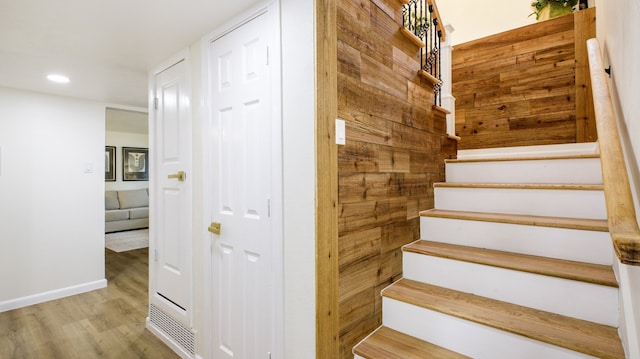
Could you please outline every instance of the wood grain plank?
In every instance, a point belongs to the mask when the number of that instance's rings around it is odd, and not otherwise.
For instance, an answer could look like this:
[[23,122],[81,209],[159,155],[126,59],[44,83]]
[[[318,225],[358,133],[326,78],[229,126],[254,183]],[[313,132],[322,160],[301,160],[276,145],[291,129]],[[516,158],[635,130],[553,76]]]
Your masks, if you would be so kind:
[[404,251],[480,264],[525,272],[590,283],[617,288],[618,284],[611,266],[600,265],[555,259],[500,251],[421,240],[410,244],[404,247]]
[[353,330],[354,327],[362,323],[364,318],[372,318],[376,316],[376,307],[375,309],[376,296],[380,296],[379,290],[377,293],[374,286],[369,288],[366,288],[362,291],[340,301],[341,334],[342,333]]
[[419,218],[415,218],[404,222],[396,222],[383,227],[381,237],[381,246],[380,248],[382,254],[390,251],[394,251],[400,249],[405,245],[419,239],[420,231],[420,227]]
[[357,142],[390,146],[392,145],[391,138],[391,125],[387,120],[371,115],[359,113],[355,111],[348,113],[339,110],[339,117],[346,120],[346,138],[348,138],[350,142]]
[[316,358],[337,358],[340,351],[338,335],[340,329],[338,298],[339,267],[338,258],[339,249],[338,240],[338,216],[336,203],[338,202],[338,174],[337,147],[335,143],[335,122],[338,104],[337,85],[338,60],[337,49],[337,0],[315,1],[316,27],[316,123],[316,150],[316,215],[315,230],[316,266]]
[[381,147],[379,151],[379,155],[378,168],[380,172],[397,172],[410,173],[410,151],[405,149],[386,147]]
[[345,203],[339,204],[339,213],[338,224],[341,235],[352,232],[386,225],[393,222],[406,220],[406,199],[402,197],[396,198],[391,198],[375,201],[364,201]]
[[376,287],[380,284],[386,282],[391,283],[393,278],[399,278],[402,272],[401,257],[402,256],[401,249],[391,251],[370,259],[358,262],[345,268],[342,272],[342,277],[339,286],[339,300],[343,301],[365,290]]
[[[517,31],[508,31],[492,35],[487,37],[456,45],[456,49],[463,52],[472,53],[476,52],[479,47],[488,51],[503,46],[526,41],[540,37],[540,23],[535,23],[521,28]],[[543,26],[549,33],[556,33],[569,30],[573,28],[573,23],[574,19],[571,17],[560,17],[549,21],[545,21]]]
[[[378,162],[377,162],[379,147],[372,143],[346,140],[346,145],[340,147],[338,151],[338,164],[340,173],[367,172],[378,172]],[[351,125],[347,125],[348,128]]]
[[596,36],[596,8],[592,7],[585,10],[574,13],[575,29],[575,48],[576,68],[575,75],[576,97],[576,120],[577,124],[576,137],[576,142],[593,142],[597,140],[597,134],[593,98],[588,90],[591,88],[591,82],[589,74],[588,53],[586,43],[587,40]]
[[351,21],[360,23],[365,26],[371,26],[371,2],[368,0],[339,0],[337,5],[339,10],[343,12],[347,15],[351,16]]
[[366,359],[460,359],[468,357],[436,345],[405,334],[386,327],[382,326],[364,341],[354,348],[354,353]]
[[585,95],[583,89],[576,85],[576,25],[573,16],[567,16],[541,22],[456,46],[453,52],[452,92],[456,100],[456,135],[462,138],[458,148],[463,149],[567,143],[576,142],[576,132],[584,121],[576,118],[577,97]]
[[360,80],[361,74],[361,68],[362,68],[360,52],[355,49],[342,41],[337,41],[338,51],[338,71],[343,74],[353,77]]
[[531,157],[511,157],[489,158],[478,158],[456,159],[446,159],[444,163],[463,163],[486,162],[499,162],[522,161],[542,161],[555,160],[578,159],[589,159],[600,158],[600,154],[582,154],[580,155],[547,155]]
[[382,227],[376,227],[371,229],[340,236],[339,241],[339,265],[341,270],[355,263],[373,258],[380,255],[381,251],[382,235]]
[[403,78],[396,77],[394,70],[375,61],[365,55],[362,58],[362,66],[361,79],[363,83],[374,87],[379,90],[387,93],[396,98],[407,100],[408,90],[408,86],[407,81]]
[[481,212],[453,211],[433,209],[420,212],[420,216],[442,218],[446,218],[468,220],[524,225],[573,229],[599,231],[608,232],[608,224],[606,220],[571,218],[508,214]]
[[525,307],[452,290],[405,279],[403,279],[383,291],[383,296],[402,301],[425,308],[523,336],[601,358],[621,359],[625,358],[623,349],[616,328]]
[[388,184],[391,177],[389,173],[364,173],[358,172],[350,174],[348,173],[340,174],[339,181],[339,199],[340,203],[345,203],[358,202],[368,200],[385,200],[388,196]]
[[542,184],[534,183],[530,184],[518,183],[455,183],[440,182],[442,183],[434,183],[434,187],[447,188],[469,188],[492,189],[523,189],[546,190],[572,190],[595,191],[603,191],[605,186],[598,184]]

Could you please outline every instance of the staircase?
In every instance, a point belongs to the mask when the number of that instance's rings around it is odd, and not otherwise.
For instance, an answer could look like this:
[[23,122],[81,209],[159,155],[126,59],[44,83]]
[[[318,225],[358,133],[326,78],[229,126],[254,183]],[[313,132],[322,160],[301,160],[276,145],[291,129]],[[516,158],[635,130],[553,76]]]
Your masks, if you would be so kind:
[[435,184],[435,208],[421,213],[421,240],[403,247],[403,278],[383,290],[383,325],[353,349],[355,359],[432,358],[625,358],[618,334],[618,286],[612,267],[614,256],[607,225],[600,162],[595,143],[501,149],[460,151],[458,159],[446,162],[446,183]]

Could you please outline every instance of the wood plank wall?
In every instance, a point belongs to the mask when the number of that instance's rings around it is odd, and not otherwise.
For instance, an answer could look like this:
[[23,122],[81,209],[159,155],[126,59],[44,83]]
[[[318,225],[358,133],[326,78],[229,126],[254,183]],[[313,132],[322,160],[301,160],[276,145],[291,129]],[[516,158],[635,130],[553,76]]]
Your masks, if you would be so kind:
[[585,46],[576,45],[577,40],[584,41],[588,38],[595,37],[595,7],[581,12],[545,21],[455,46],[452,55],[453,94],[456,99],[456,134],[461,137],[459,149],[485,148],[583,142],[596,140],[593,107],[585,96],[590,96],[585,76],[586,51]]
[[445,115],[432,111],[433,97],[432,87],[417,75],[419,49],[400,33],[401,19],[401,4],[399,0],[339,0],[337,9],[338,95],[338,117],[346,121],[346,145],[338,147],[338,237],[340,349],[340,358],[353,358],[352,347],[381,324],[381,290],[401,276],[402,262],[400,247],[419,238],[419,211],[433,208],[433,182],[444,181],[444,159],[455,157],[457,143],[446,136]]

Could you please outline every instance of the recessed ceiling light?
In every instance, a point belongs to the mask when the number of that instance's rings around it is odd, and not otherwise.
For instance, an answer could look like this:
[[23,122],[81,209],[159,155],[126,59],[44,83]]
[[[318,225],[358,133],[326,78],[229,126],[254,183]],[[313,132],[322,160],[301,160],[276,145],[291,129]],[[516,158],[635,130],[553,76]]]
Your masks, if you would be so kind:
[[70,81],[70,79],[66,76],[58,74],[49,74],[48,76],[47,74],[47,79],[50,81],[58,83],[69,83]]

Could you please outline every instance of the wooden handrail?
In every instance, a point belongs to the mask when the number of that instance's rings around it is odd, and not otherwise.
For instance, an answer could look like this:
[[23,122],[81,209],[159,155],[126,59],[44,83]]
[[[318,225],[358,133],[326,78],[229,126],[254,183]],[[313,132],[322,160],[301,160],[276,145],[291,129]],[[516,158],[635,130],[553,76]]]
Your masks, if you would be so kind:
[[610,233],[616,254],[620,261],[625,264],[640,266],[640,230],[638,226],[629,179],[624,158],[609,88],[605,73],[598,42],[595,38],[587,41],[587,45],[597,132],[600,151],[609,228]]
[[435,0],[429,0],[427,1],[428,5],[433,6],[434,10],[433,12],[435,16],[434,17],[438,19],[438,23],[436,27],[440,32],[441,33],[440,40],[442,42],[446,41],[446,31],[444,26],[444,22],[438,10],[437,4],[436,4]]

